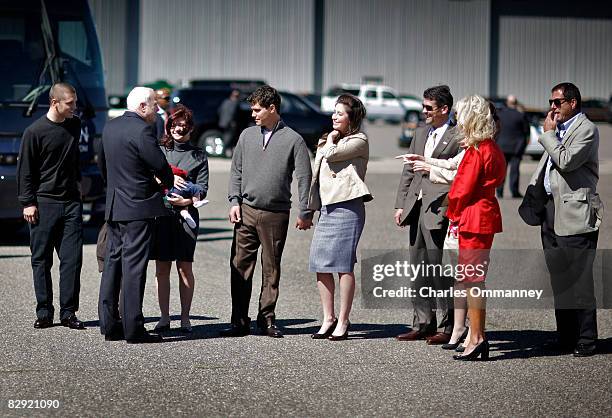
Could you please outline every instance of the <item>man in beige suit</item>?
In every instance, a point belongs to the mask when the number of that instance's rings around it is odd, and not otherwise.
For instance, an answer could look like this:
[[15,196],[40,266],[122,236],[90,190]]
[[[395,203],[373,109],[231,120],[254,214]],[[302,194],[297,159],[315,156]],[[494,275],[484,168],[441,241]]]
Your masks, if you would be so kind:
[[541,238],[555,299],[555,313],[558,338],[546,348],[561,352],[573,352],[576,357],[590,356],[595,353],[597,335],[596,306],[593,288],[593,263],[597,246],[599,227],[603,210],[600,198],[596,191],[598,180],[598,155],[599,135],[597,127],[581,112],[581,98],[579,90],[574,84],[565,82],[554,86],[551,91],[550,108],[544,124],[544,132],[538,140],[546,150],[533,176],[519,212],[527,223],[541,225]]
[[[442,259],[442,248],[449,221],[445,217],[447,206],[445,200],[451,185],[447,184],[432,183],[426,171],[412,171],[411,165],[405,165],[400,182],[396,199],[395,223],[400,227],[409,226],[409,251],[410,263],[430,265],[440,264]],[[461,136],[455,123],[449,117],[453,104],[453,98],[447,85],[428,88],[424,92],[423,109],[426,125],[417,129],[415,136],[409,148],[408,153],[439,159],[449,159],[455,157],[460,151],[459,143]],[[446,344],[450,339],[453,326],[453,297],[424,297],[419,294],[419,288],[449,289],[452,285],[452,278],[442,277],[415,277],[414,286],[417,292],[414,302],[413,328],[410,332],[398,335],[397,340],[408,341],[427,339],[428,344]],[[441,315],[439,326],[436,320],[436,309]]]

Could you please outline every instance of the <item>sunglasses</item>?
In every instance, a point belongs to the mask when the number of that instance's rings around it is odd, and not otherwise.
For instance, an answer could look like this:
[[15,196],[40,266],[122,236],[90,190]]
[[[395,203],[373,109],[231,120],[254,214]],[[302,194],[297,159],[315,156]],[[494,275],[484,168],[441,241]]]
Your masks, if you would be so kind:
[[421,106],[427,111],[433,111],[439,109],[437,108],[432,107],[434,106],[429,105],[425,105]]
[[160,99],[168,101],[170,98],[170,96],[162,96],[164,97],[160,97]]
[[570,101],[568,99],[564,98],[558,98],[556,99],[550,99],[549,102],[549,106],[555,105],[555,107],[560,107],[562,103]]

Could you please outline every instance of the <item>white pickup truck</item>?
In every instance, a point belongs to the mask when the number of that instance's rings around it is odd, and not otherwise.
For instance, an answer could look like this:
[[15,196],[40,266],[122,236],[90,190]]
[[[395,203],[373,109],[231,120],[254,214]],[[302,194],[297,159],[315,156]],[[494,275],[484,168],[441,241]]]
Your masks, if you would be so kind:
[[363,84],[342,84],[340,85],[331,87],[326,94],[321,99],[321,108],[323,112],[333,113],[336,101],[339,95],[349,93],[359,98],[363,102],[367,112],[367,118],[372,121],[379,119],[391,122],[401,122],[406,118],[408,114],[416,113],[417,117],[421,109],[420,103],[416,104],[411,100],[405,100],[401,97],[391,88],[383,85]]

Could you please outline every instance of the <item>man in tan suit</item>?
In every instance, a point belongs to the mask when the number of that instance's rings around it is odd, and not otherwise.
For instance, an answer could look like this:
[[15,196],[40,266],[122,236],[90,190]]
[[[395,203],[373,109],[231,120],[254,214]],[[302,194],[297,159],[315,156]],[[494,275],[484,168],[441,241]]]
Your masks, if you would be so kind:
[[[441,263],[443,242],[449,221],[444,217],[447,209],[445,199],[451,185],[431,183],[426,171],[414,172],[410,165],[405,165],[397,192],[395,222],[400,227],[409,226],[409,255],[411,264],[435,265]],[[415,136],[407,152],[437,159],[451,159],[460,152],[459,142],[461,136],[450,115],[453,104],[453,98],[448,87],[443,85],[429,88],[424,91],[423,109],[426,125],[417,129]],[[452,284],[452,277],[416,277],[414,284],[417,294],[414,300],[414,309],[413,328],[410,332],[398,335],[397,339],[403,341],[426,339],[429,344],[446,344],[450,339],[453,326],[453,297],[421,297],[418,290],[422,288],[449,289]],[[441,317],[439,326],[436,320],[436,310],[440,311]]]
[[555,299],[555,313],[558,336],[557,340],[546,346],[550,349],[559,352],[573,352],[576,357],[590,356],[595,353],[597,334],[596,308],[593,285],[593,265],[603,209],[601,201],[596,191],[598,180],[598,155],[599,135],[597,127],[581,112],[581,97],[579,89],[573,84],[565,82],[554,86],[551,91],[550,108],[543,127],[544,131],[538,140],[546,150],[532,178],[519,212],[525,221],[532,225],[541,225],[541,238]]

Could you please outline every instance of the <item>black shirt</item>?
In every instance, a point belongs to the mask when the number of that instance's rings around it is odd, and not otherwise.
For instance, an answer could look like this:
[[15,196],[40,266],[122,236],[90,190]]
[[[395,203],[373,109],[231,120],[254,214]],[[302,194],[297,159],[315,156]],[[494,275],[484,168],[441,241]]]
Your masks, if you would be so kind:
[[80,165],[80,157],[78,143],[80,138],[81,124],[79,118],[75,117],[68,119],[61,123],[52,122],[45,114],[25,130],[21,143],[17,167],[18,199],[24,207],[35,205],[39,202],[57,202],[80,201],[80,194],[77,183],[81,180]]

